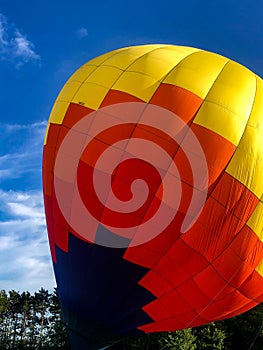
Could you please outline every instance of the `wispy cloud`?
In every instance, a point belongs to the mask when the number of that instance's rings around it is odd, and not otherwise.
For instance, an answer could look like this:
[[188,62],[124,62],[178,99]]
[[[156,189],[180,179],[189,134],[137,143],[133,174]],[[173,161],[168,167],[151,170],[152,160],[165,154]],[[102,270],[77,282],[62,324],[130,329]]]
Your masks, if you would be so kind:
[[52,289],[55,285],[51,264],[48,244],[41,186],[41,167],[42,147],[46,122],[39,122],[30,125],[8,124],[0,124],[0,219],[0,289],[10,290],[11,289],[36,291],[41,287]]
[[34,179],[40,183],[41,169],[42,148],[45,130],[46,126],[46,122],[38,122],[30,125],[8,124],[0,124],[0,135],[1,139],[0,144],[0,186],[9,181],[27,176],[35,183]]
[[20,30],[10,23],[4,15],[0,13],[0,57],[2,60],[6,60],[14,62],[16,67],[18,68],[25,63],[30,61],[35,62],[40,62],[41,58],[39,54],[36,53],[34,45],[24,34],[22,34]]
[[80,39],[84,38],[88,36],[88,32],[87,28],[84,27],[80,27],[82,28],[79,28],[76,32],[77,37]]

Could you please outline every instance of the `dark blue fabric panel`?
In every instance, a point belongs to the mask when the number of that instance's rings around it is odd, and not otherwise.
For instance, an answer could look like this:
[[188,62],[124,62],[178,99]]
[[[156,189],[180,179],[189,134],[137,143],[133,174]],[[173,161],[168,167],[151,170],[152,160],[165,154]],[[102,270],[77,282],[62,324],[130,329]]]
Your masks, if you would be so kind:
[[[84,335],[88,338],[97,339],[116,339],[135,334],[140,332],[135,328],[141,325],[152,322],[152,319],[140,308],[156,298],[151,293],[137,283],[149,270],[127,261],[122,258],[126,248],[110,248],[95,244],[90,244],[79,239],[73,235],[69,233],[69,247],[68,252],[64,252],[56,246],[57,261],[54,265],[60,299],[64,313],[64,317],[69,324],[70,329],[78,332],[79,335]],[[110,232],[101,226],[97,237],[101,240],[103,236],[108,235],[107,239],[115,239]]]

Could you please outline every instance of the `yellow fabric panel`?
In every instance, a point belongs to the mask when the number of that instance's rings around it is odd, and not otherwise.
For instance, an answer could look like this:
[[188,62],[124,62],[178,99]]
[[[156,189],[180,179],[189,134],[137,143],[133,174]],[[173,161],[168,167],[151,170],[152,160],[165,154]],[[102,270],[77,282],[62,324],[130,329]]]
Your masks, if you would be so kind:
[[256,77],[257,85],[256,93],[252,110],[245,130],[237,149],[232,158],[226,170],[226,172],[241,182],[259,198],[261,198],[263,191],[263,183],[262,179],[263,169],[263,106],[262,102],[263,100],[263,83],[260,78]]
[[263,102],[262,104],[263,98],[263,80],[257,76],[255,76],[256,78],[256,93],[252,110],[250,117],[247,124],[258,129],[263,129]]
[[[194,123],[201,125],[219,134],[231,142],[235,145],[238,145],[250,115],[256,91],[256,79],[254,74],[240,65],[232,61],[229,61],[222,70],[209,92],[205,100],[206,103],[202,105],[194,121]],[[207,108],[208,105],[212,107]]]
[[81,67],[69,78],[68,82],[75,81],[84,82],[93,71],[97,69],[97,66],[93,65],[85,65]]
[[84,106],[92,109],[97,110],[102,102],[107,93],[108,93],[109,89],[99,85],[92,83],[86,82],[82,84],[80,88],[77,92],[72,100],[75,103],[84,105]]
[[226,109],[222,106],[205,100],[201,106],[193,122],[209,129],[222,136],[231,142],[236,146],[239,142],[245,127],[245,122],[241,123],[238,119],[238,117],[229,110]]
[[45,133],[44,140],[44,145],[46,145],[48,133],[49,131],[50,123],[48,123],[47,126]]
[[125,71],[113,86],[112,89],[114,90],[118,90],[126,92],[135,96],[146,102],[149,101],[160,84],[157,80],[153,78],[143,74],[134,72],[129,72]]
[[262,276],[263,276],[263,258],[256,268],[256,271]]
[[165,45],[160,47],[153,50],[148,54],[151,58],[161,60],[165,62],[170,63],[173,68],[176,65],[186,57],[192,54],[192,53],[200,51],[199,49],[183,46],[182,46]]
[[143,46],[136,46],[128,48],[128,50],[123,49],[121,50],[115,51],[113,55],[106,60],[104,61],[103,65],[112,66],[116,67],[123,70],[126,70],[129,65],[131,64],[140,57],[149,52],[156,49],[165,46],[163,45],[147,45]]
[[147,75],[157,80],[161,81],[167,73],[171,70],[174,65],[174,64],[169,63],[158,59],[152,58],[150,54],[143,56],[130,65],[127,71],[136,72]]
[[180,62],[168,75],[163,82],[182,87],[194,93],[203,99],[204,99],[208,92],[211,87],[223,68],[228,61],[228,59],[219,55],[208,52],[195,50]]
[[115,67],[105,66],[100,66],[90,75],[86,81],[87,82],[94,83],[105,87],[109,89],[111,88],[111,87],[116,81],[123,72],[123,71]]
[[243,184],[250,190],[259,198],[262,196],[263,190],[263,183],[262,179],[263,169],[263,131],[259,132],[259,130],[252,127],[248,126],[245,131],[241,141],[232,158],[226,170],[226,172],[235,178]]
[[71,102],[72,99],[76,92],[80,87],[82,83],[78,81],[68,81],[60,92],[57,98],[57,101]]
[[247,224],[257,235],[262,242],[263,240],[263,204],[261,200],[257,205],[254,211],[250,217],[247,223]]
[[69,106],[69,102],[61,101],[59,101],[57,100],[54,105],[51,112],[49,120],[49,123],[60,124],[62,124],[62,122],[64,118],[64,116]]

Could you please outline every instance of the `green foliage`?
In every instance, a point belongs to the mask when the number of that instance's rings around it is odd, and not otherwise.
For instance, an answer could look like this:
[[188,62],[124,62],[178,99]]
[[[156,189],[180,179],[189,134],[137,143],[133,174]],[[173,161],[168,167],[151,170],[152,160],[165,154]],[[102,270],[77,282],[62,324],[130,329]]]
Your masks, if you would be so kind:
[[19,293],[13,290],[7,294],[4,290],[0,291],[0,349],[30,349],[28,350],[39,349],[45,350],[52,349],[69,349],[69,344],[65,327],[60,318],[60,309],[56,291],[50,293],[46,290],[42,288],[32,295],[28,292]]
[[186,329],[174,332],[169,332],[162,337],[158,342],[162,345],[161,349],[174,350],[195,350],[197,347],[195,341],[196,343],[196,338],[191,329]]
[[[21,350],[25,349],[30,350],[38,349],[45,350],[70,350],[66,328],[61,320],[60,313],[60,307],[56,289],[51,293],[42,288],[32,295],[28,292],[19,293],[13,290],[7,292],[0,289],[0,350],[6,349]],[[108,350],[238,350],[263,350],[263,304],[253,309],[248,312],[230,319],[191,329],[186,329],[174,332],[160,333],[155,333],[122,340],[111,346]]]
[[198,350],[221,350],[226,349],[225,345],[225,341],[227,337],[225,330],[224,330],[220,324],[212,323],[211,324],[195,329],[194,332],[196,336],[196,343]]

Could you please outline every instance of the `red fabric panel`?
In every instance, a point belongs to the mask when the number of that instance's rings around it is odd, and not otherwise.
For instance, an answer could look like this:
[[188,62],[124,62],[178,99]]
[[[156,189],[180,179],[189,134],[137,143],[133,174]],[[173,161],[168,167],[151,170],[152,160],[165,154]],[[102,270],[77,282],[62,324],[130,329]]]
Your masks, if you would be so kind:
[[142,278],[139,284],[141,285],[158,297],[159,297],[164,294],[165,294],[175,288],[168,282],[166,278],[162,276],[158,273],[153,270],[151,270]]
[[181,295],[184,300],[187,300],[187,303],[195,310],[206,307],[211,302],[211,298],[208,296],[201,290],[193,279],[190,279],[177,288],[178,293]]
[[172,284],[174,288],[180,285],[186,281],[192,278],[192,276],[185,268],[185,267],[171,259],[165,255],[164,255],[156,265],[153,269],[162,276],[171,284]]
[[47,137],[46,141],[46,145],[48,145],[50,147],[55,147],[58,141],[58,138],[61,126],[60,124],[56,124],[50,123],[49,125]]
[[160,297],[154,301],[144,307],[143,306],[143,310],[147,312],[147,314],[155,320],[161,320],[173,316],[193,311],[193,309],[189,306],[178,292],[176,289]]
[[194,276],[195,275],[208,266],[209,264],[205,257],[200,254],[197,252],[191,247],[184,242],[184,235],[182,235],[182,238],[177,241],[170,249],[167,253],[168,257],[176,262],[181,265],[185,267],[190,274]]
[[71,102],[64,117],[62,124],[68,128],[70,129],[75,124],[84,117],[89,114],[93,112],[94,110],[91,109],[78,104],[72,103]]
[[165,331],[172,331],[186,328],[193,327],[209,323],[209,321],[196,313],[196,312],[193,311],[188,313],[178,315],[174,317],[172,317],[165,319],[159,320],[153,323],[148,324],[144,326],[138,327],[138,328],[146,333]]
[[116,90],[109,90],[109,91],[102,102],[100,106],[100,108],[110,105],[125,102],[143,102],[142,100],[134,96],[124,92]]
[[61,226],[60,225],[57,221],[54,221],[54,240],[57,246],[62,250],[66,252],[68,251],[68,228],[65,228]]
[[54,180],[53,172],[49,172],[44,169],[46,168],[43,168],[42,174],[43,190],[44,194],[51,196],[52,196],[53,192],[53,178]]
[[154,266],[158,260],[162,258],[168,250],[174,243],[178,239],[180,232],[179,227],[180,229],[183,217],[181,213],[177,213],[176,217],[174,219],[170,225],[165,229],[165,231],[160,234],[153,239],[141,245],[132,247],[128,247],[123,257],[127,260],[135,263],[149,268]]

